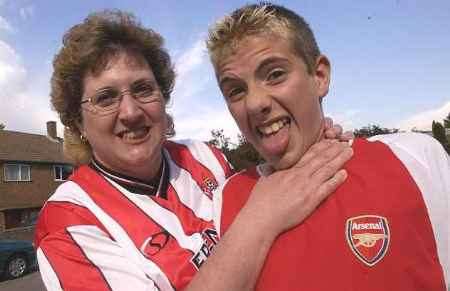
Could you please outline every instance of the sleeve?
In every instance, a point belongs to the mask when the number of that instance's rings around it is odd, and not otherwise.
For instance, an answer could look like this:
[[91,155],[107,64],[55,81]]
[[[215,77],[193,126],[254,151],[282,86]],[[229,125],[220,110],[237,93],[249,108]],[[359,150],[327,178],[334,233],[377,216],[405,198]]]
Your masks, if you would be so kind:
[[428,212],[433,229],[436,241],[440,262],[443,267],[447,285],[450,285],[450,226],[449,222],[450,218],[450,158],[440,143],[432,137],[424,134],[410,133],[376,136],[369,140],[377,140],[387,144],[396,155],[403,163],[415,181],[422,193]]
[[215,227],[218,232],[220,237],[226,232],[240,211],[245,205],[249,197],[254,186],[257,182],[259,178],[259,174],[255,167],[250,169],[241,171],[228,178],[226,182],[218,189],[214,196],[213,203],[214,210],[213,218]]
[[235,172],[232,165],[230,164],[225,155],[221,150],[214,146],[208,143],[207,144],[209,148],[210,148],[217,160],[220,164],[223,170],[223,172],[225,176],[225,178],[228,178],[232,176]]
[[215,192],[213,196],[213,220],[214,226],[217,231],[219,238],[222,237],[221,226],[221,220],[222,210],[224,186],[226,185],[226,181],[225,183],[221,184],[217,190]]
[[39,266],[42,278],[47,290],[52,291],[63,290],[67,291],[112,290],[158,290],[154,283],[132,261],[128,260],[125,253],[118,243],[113,240],[93,215],[86,209],[81,206],[64,203],[51,202],[46,204],[41,213],[37,227],[35,241]]
[[[165,143],[165,149],[167,150],[171,160],[179,167],[184,169],[190,174],[197,184],[201,186],[206,186],[207,191],[214,191],[219,186],[225,182],[226,178],[230,177],[234,172],[232,167],[227,160],[225,156],[221,151],[207,143],[193,140],[180,140],[176,142],[171,141]],[[205,178],[211,178],[210,184],[206,183]]]

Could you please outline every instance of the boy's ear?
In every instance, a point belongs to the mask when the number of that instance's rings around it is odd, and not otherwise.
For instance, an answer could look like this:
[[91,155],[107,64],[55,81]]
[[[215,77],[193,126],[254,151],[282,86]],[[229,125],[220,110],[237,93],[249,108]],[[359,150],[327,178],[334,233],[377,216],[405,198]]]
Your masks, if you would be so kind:
[[327,95],[329,90],[330,80],[331,68],[329,59],[324,55],[320,55],[317,59],[315,65],[314,72],[313,72],[316,83],[317,94],[321,99]]

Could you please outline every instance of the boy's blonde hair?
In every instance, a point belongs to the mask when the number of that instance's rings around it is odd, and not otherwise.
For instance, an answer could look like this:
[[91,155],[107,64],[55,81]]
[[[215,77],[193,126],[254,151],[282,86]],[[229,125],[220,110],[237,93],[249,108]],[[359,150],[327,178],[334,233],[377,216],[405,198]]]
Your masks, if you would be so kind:
[[320,51],[318,47],[312,31],[303,18],[294,12],[284,7],[267,2],[260,2],[260,3],[246,5],[234,11],[217,22],[209,31],[209,36],[206,43],[212,63],[216,68],[219,64],[220,60],[232,54],[239,44],[240,41],[249,36],[265,35],[268,36],[272,35],[285,38],[291,42],[295,51],[303,60],[307,67],[308,73],[312,73],[316,60],[320,55]]

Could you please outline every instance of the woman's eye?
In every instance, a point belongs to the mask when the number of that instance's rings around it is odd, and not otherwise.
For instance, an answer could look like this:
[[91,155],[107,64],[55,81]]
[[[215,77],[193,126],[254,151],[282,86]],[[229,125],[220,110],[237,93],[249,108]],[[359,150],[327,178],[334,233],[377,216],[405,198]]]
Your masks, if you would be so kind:
[[153,93],[154,90],[152,85],[149,83],[143,83],[136,85],[136,86],[133,91],[139,97],[144,97],[149,95]]
[[117,94],[114,90],[104,90],[106,91],[99,92],[95,97],[94,101],[95,105],[106,106],[104,105],[109,105],[109,103],[113,102],[113,101]]

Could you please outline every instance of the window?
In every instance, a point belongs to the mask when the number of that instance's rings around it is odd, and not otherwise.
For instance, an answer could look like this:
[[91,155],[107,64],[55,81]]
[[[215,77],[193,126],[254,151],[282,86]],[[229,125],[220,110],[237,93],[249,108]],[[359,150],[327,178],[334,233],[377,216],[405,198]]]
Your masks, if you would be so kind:
[[69,165],[55,165],[54,168],[54,176],[56,181],[63,181],[67,180],[70,175],[71,175],[73,171],[73,167]]
[[4,167],[4,175],[5,181],[31,181],[30,166],[31,165],[17,164],[5,164]]
[[20,220],[20,226],[24,227],[34,225],[36,224],[39,213],[39,209],[24,209],[21,211]]
[[28,208],[24,209],[7,209],[3,211],[4,213],[5,221],[4,223],[5,229],[11,229],[21,227],[25,227],[32,226],[36,224],[39,213],[39,208]]

